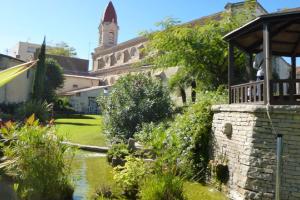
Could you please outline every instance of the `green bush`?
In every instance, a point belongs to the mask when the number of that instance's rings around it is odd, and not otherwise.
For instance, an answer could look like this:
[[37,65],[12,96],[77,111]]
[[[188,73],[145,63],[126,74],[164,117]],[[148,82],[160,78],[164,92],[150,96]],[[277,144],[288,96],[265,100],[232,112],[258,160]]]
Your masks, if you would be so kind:
[[129,155],[129,151],[127,145],[123,143],[119,143],[117,144],[113,144],[109,150],[108,149],[107,158],[108,162],[111,163],[113,158],[120,159],[125,159],[125,157]]
[[106,132],[110,138],[116,137],[126,139],[131,138],[141,125],[143,123],[158,122],[170,115],[171,111],[171,99],[168,90],[164,87],[160,81],[141,74],[133,75],[130,74],[119,79],[115,85],[110,95],[105,97],[104,96],[99,99],[100,106],[103,112],[106,126]]
[[126,197],[130,199],[135,199],[138,192],[140,183],[147,174],[151,173],[151,171],[149,165],[147,166],[143,160],[132,156],[127,156],[126,158],[126,162],[124,166],[119,166],[115,167],[113,171],[114,175],[114,179],[118,185],[122,188]]
[[166,169],[174,174],[180,174],[186,178],[201,181],[205,180],[205,177],[207,173],[207,167],[209,159],[210,144],[210,135],[213,116],[211,109],[211,105],[217,102],[221,102],[225,101],[224,94],[221,90],[216,92],[207,92],[202,94],[200,100],[196,103],[185,109],[183,113],[176,116],[173,121],[156,125],[154,124],[148,124],[143,126],[136,136],[136,138],[154,151],[157,157],[155,162],[157,171],[166,171]]
[[186,199],[184,195],[183,188],[183,182],[180,178],[170,174],[163,174],[161,175],[154,175],[147,178],[142,185],[139,194],[141,200],[182,200]]
[[56,90],[63,87],[64,83],[64,80],[63,69],[60,65],[55,59],[51,58],[46,58],[45,63],[46,67],[46,71],[44,83],[44,90],[43,99],[44,99],[48,102],[52,102],[52,103],[56,101],[57,97],[55,90]]
[[33,114],[35,114],[36,118],[41,122],[45,122],[50,119],[52,110],[52,104],[49,104],[46,102],[31,100],[19,106],[19,107],[16,112],[16,116],[19,120],[23,121],[25,119],[29,117]]
[[38,125],[38,121],[34,121],[34,116],[31,116],[27,121],[25,125],[21,127],[17,127],[10,123],[6,123],[6,127],[1,129],[1,131],[4,137],[11,140],[10,145],[4,147],[3,151],[8,160],[3,166],[6,173],[14,178],[17,184],[16,191],[22,199],[39,200],[58,200],[67,199],[72,197],[73,190],[70,184],[70,175],[71,159],[66,160],[65,157],[69,151],[66,145],[62,144],[63,138],[55,134],[55,130],[51,127],[47,126],[42,127]]

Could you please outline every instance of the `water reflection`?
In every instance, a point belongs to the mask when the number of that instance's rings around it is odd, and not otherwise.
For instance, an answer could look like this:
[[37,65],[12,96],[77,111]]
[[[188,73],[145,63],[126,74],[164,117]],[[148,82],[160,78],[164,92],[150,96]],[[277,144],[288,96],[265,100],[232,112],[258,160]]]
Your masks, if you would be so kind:
[[[88,199],[89,195],[89,190],[93,190],[95,188],[91,188],[93,187],[89,182],[87,176],[87,172],[88,168],[87,163],[87,159],[92,160],[90,159],[94,159],[96,160],[102,157],[106,157],[106,154],[95,153],[79,152],[75,155],[74,162],[73,175],[73,177],[75,185],[75,190],[73,196],[73,200],[83,200]],[[100,165],[99,168],[101,167]]]

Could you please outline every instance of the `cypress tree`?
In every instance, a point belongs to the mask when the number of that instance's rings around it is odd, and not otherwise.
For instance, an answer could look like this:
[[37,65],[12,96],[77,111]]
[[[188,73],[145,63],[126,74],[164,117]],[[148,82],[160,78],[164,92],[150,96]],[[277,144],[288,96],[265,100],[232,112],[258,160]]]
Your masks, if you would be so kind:
[[35,100],[44,100],[44,85],[46,73],[45,56],[46,58],[46,39],[44,36],[44,40],[40,50],[38,58],[39,60],[37,63],[37,65],[35,73],[35,77],[34,81],[32,98]]

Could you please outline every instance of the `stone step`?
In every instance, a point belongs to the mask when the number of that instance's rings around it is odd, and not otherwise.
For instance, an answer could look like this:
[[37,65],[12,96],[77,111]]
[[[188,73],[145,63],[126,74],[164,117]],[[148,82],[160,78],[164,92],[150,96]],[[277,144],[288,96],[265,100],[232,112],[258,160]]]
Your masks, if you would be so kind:
[[109,149],[109,147],[94,146],[90,145],[84,145],[75,143],[67,142],[63,142],[63,144],[64,144],[78,148],[81,150],[92,152],[101,153],[107,153]]

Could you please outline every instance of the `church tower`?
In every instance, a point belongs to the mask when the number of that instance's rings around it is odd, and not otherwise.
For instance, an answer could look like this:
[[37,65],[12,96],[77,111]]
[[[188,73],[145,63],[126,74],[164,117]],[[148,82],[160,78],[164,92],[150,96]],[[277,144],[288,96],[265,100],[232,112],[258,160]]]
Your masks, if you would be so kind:
[[107,6],[105,10],[99,26],[99,46],[103,48],[108,48],[117,45],[118,37],[118,28],[119,30],[117,19],[117,15],[114,7],[111,1],[110,1]]

